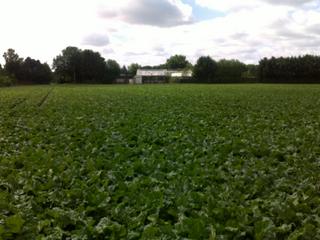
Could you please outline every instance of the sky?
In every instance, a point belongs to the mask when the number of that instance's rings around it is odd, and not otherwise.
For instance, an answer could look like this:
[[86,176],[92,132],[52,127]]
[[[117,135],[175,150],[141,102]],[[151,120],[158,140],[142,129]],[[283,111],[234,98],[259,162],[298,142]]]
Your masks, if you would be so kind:
[[[61,53],[62,49],[68,46],[74,46],[84,49],[90,49],[100,52],[105,59],[113,59],[123,66],[132,63],[138,63],[142,65],[155,65],[164,63],[170,56],[177,54],[184,54],[193,64],[201,56],[210,56],[215,59],[238,59],[246,63],[258,63],[262,57],[314,54],[319,55],[320,51],[320,0],[314,0],[141,0],[0,0],[0,21],[1,25],[0,46],[0,53],[4,52],[9,48],[15,49],[19,56],[25,58],[29,56],[51,65],[54,57]],[[0,64],[5,61],[1,57]]]

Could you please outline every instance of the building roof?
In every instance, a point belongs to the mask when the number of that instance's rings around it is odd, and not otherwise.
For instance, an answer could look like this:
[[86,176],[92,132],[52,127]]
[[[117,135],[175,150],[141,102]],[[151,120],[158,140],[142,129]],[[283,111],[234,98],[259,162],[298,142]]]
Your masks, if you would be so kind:
[[192,75],[192,71],[190,70],[176,70],[158,69],[138,69],[137,72],[136,76],[142,76],[146,77],[151,76],[161,76],[178,77],[191,77]]
[[138,69],[137,72],[137,76],[166,76],[167,74],[167,70],[165,69],[149,69],[151,70],[147,69],[148,70],[144,69]]

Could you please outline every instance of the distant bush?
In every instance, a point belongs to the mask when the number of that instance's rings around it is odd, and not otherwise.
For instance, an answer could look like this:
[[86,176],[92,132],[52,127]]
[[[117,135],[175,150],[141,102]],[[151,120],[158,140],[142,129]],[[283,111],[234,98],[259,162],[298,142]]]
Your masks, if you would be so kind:
[[247,70],[246,64],[243,63],[237,60],[229,60],[223,59],[218,62],[217,63],[217,70],[215,80],[214,82],[223,83],[237,83],[242,82],[244,81],[243,76],[243,72],[244,74]]
[[246,71],[241,74],[242,82],[249,83],[257,83],[259,79],[258,78],[258,65],[251,64],[247,64],[246,67],[247,71]]
[[15,82],[15,80],[11,77],[7,75],[1,74],[0,75],[0,87],[5,87],[12,86]]

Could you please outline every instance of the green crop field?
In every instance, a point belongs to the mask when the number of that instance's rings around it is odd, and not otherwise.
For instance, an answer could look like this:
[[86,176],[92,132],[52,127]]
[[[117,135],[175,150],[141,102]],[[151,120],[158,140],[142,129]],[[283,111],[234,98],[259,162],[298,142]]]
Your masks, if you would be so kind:
[[0,239],[215,239],[320,239],[320,85],[155,85],[133,86],[68,86],[45,86],[4,88],[0,89]]

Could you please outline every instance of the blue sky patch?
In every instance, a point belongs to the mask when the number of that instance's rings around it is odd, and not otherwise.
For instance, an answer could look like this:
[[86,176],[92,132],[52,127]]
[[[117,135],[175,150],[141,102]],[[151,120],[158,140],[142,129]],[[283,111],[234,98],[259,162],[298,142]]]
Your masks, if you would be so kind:
[[217,11],[204,7],[202,7],[195,3],[195,0],[181,0],[184,2],[182,3],[189,4],[193,9],[193,14],[196,21],[200,21],[207,20],[219,17],[225,16],[225,14],[221,12]]

